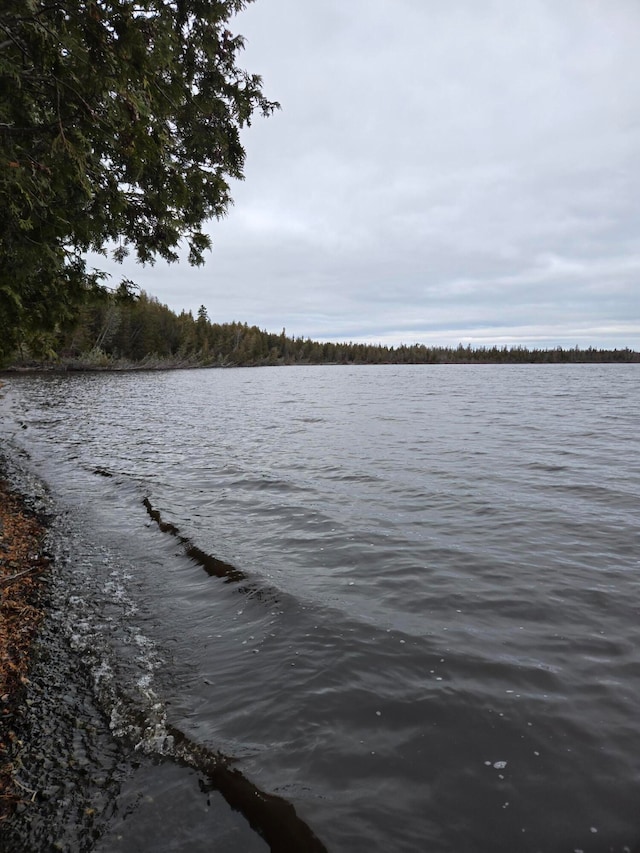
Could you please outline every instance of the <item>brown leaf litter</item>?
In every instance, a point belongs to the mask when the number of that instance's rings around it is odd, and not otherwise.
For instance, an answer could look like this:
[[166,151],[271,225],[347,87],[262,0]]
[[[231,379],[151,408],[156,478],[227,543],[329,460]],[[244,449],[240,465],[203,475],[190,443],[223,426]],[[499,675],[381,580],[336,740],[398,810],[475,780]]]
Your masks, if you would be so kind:
[[17,733],[30,666],[30,656],[33,639],[44,614],[40,598],[43,571],[47,568],[48,561],[42,552],[44,526],[25,506],[19,495],[11,491],[9,485],[0,478],[0,822],[11,816],[19,800],[28,799],[33,794],[21,785],[19,777],[21,739]]

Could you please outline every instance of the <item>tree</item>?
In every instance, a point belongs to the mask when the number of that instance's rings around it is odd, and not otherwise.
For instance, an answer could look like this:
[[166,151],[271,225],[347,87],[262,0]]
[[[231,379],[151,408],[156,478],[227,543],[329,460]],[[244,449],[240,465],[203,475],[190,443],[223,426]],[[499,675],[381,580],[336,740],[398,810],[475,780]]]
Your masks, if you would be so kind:
[[150,263],[158,256],[170,262],[178,260],[177,247],[185,239],[190,264],[201,264],[211,241],[201,228],[208,219],[223,217],[231,202],[228,178],[242,179],[245,154],[238,131],[257,113],[269,116],[278,106],[263,95],[261,78],[239,68],[236,61],[244,40],[226,28],[230,18],[253,0],[9,0],[2,0],[0,23],[0,355],[14,346],[18,339],[44,331],[74,317],[86,291],[100,287],[104,274],[88,269],[84,254],[91,249],[105,254],[110,246],[117,261],[133,250],[139,262]]

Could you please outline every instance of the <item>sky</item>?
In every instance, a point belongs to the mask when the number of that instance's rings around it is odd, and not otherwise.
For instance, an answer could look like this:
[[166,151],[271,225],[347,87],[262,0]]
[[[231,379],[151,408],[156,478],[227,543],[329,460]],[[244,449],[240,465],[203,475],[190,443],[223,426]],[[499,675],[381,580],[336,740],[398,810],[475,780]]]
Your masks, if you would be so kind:
[[233,29],[248,39],[240,65],[263,77],[265,95],[280,102],[283,109],[268,119],[257,118],[242,135],[247,154],[245,181],[231,185],[235,203],[225,220],[209,225],[214,247],[203,268],[163,264],[142,268],[130,262],[114,274],[129,276],[173,310],[193,310],[204,304],[213,322],[242,321],[275,332],[321,340],[404,344],[640,347],[640,1],[631,0],[257,0],[233,20]]

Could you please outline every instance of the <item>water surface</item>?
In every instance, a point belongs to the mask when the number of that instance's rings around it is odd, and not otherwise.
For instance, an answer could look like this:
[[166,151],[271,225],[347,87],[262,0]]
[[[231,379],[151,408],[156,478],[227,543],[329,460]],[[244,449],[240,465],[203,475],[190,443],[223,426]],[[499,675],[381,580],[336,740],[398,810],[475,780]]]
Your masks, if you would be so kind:
[[[131,739],[132,708],[138,714],[139,754],[171,757],[173,727],[208,754],[221,753],[259,791],[283,799],[331,853],[370,851],[624,851],[640,841],[640,703],[639,368],[635,365],[474,366],[464,365],[277,368],[11,377],[2,402],[2,441],[29,454],[28,466],[47,483],[67,528],[67,636],[93,674],[94,692],[116,735]],[[101,850],[157,850],[158,813],[143,804],[165,802],[162,835],[167,850],[216,851],[203,768],[181,771],[151,762],[123,787],[99,842]],[[268,849],[251,828],[238,849]]]

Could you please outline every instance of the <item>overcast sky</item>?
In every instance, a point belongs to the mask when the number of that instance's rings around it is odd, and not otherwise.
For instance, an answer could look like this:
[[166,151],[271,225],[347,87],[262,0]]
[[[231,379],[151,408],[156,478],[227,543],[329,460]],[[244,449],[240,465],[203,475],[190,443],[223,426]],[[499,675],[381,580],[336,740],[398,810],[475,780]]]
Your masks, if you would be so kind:
[[247,151],[246,181],[233,187],[235,205],[225,220],[210,227],[215,247],[203,269],[180,266],[126,267],[123,271],[176,311],[206,306],[212,321],[242,320],[269,330],[319,339],[399,343],[554,346],[640,346],[640,1],[632,0],[258,0],[235,20],[235,29],[248,38],[241,64],[263,77],[266,95],[282,103],[282,111],[268,119],[257,119],[243,137]]

